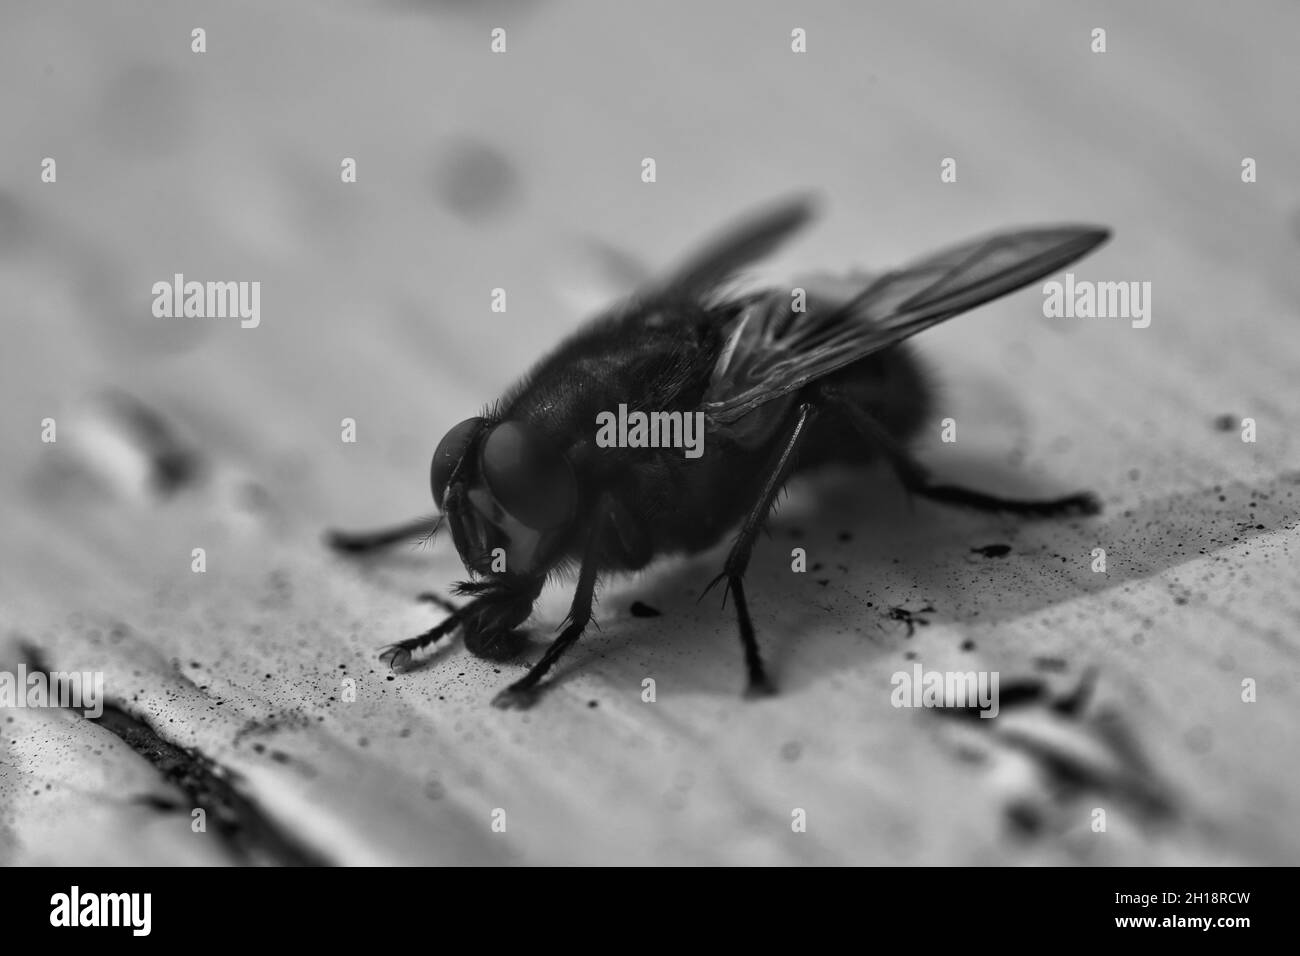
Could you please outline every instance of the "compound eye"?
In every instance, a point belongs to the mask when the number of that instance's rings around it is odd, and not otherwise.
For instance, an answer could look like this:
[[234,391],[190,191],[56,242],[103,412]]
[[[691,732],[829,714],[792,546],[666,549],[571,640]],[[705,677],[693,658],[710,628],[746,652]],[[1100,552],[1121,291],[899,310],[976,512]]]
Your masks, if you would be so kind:
[[495,427],[485,439],[482,450],[483,477],[493,497],[502,508],[523,525],[534,530],[548,530],[564,524],[572,518],[576,503],[576,481],[569,461],[523,424],[507,421]]
[[486,419],[475,417],[461,422],[448,431],[437,446],[431,464],[431,487],[436,504],[440,509],[450,480],[478,433],[483,428]]

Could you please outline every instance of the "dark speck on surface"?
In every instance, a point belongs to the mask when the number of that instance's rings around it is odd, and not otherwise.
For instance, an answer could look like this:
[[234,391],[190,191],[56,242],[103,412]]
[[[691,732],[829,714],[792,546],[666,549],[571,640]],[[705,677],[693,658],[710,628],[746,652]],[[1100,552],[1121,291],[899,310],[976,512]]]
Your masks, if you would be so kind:
[[147,794],[137,798],[139,802],[163,812],[174,810],[178,808],[178,804],[174,801],[166,797],[155,794]]
[[644,618],[656,617],[661,616],[661,612],[657,609],[640,601],[636,601],[630,606],[629,611],[633,617]]
[[1232,430],[1236,424],[1236,420],[1234,416],[1230,414],[1224,414],[1217,416],[1214,420],[1214,425],[1217,430],[1226,432]]
[[1016,802],[1007,807],[1006,814],[1008,822],[1014,831],[1023,837],[1031,837],[1039,833],[1042,828],[1043,822],[1040,812],[1033,805],[1023,802]]
[[498,213],[510,207],[516,198],[519,177],[511,160],[494,146],[473,140],[463,140],[449,146],[438,158],[435,174],[435,190],[438,197],[447,208],[465,220],[480,220]]
[[1011,546],[1004,544],[992,544],[971,549],[972,553],[976,553],[988,558],[999,558],[1004,557],[1011,552]]
[[1208,753],[1213,747],[1213,732],[1208,726],[1200,725],[1192,728],[1186,732],[1185,737],[1186,744],[1193,753],[1200,755]]
[[929,621],[918,616],[922,614],[933,612],[934,608],[928,605],[917,611],[911,611],[901,606],[890,608],[888,614],[889,620],[905,623],[907,627],[906,637],[912,637],[917,625],[928,626]]

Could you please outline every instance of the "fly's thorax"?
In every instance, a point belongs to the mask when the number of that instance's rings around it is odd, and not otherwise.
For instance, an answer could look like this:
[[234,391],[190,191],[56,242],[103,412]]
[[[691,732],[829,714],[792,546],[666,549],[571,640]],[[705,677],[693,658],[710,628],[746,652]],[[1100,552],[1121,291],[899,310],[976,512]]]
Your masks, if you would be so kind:
[[767,402],[736,421],[727,430],[727,437],[736,444],[747,450],[754,450],[766,447],[775,440],[779,440],[784,426],[789,421],[791,413],[798,398],[798,392],[793,392],[783,397]]

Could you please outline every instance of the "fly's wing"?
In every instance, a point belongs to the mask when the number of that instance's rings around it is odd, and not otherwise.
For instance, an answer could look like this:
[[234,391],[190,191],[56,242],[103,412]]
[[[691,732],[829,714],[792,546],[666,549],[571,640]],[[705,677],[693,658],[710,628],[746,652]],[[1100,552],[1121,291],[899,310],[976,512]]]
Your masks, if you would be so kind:
[[[570,374],[575,361],[606,360],[616,351],[636,350],[639,331],[666,327],[671,322],[694,317],[720,297],[721,286],[745,266],[770,253],[812,218],[815,204],[809,196],[793,196],[761,208],[740,219],[685,258],[680,265],[587,322],[568,337],[502,398],[497,407],[508,409],[528,393],[532,383],[562,374]],[[656,396],[675,396],[688,382],[687,370],[691,372],[690,381],[699,381],[690,369],[666,367],[656,374]],[[681,303],[689,303],[695,308],[674,308]]]
[[770,254],[812,218],[815,205],[809,196],[797,196],[785,199],[751,213],[703,244],[674,269],[636,292],[614,310],[614,316],[624,318],[643,317],[671,301],[702,301],[744,267]]
[[703,245],[667,276],[650,294],[654,297],[683,295],[696,296],[706,293],[747,265],[767,256],[811,219],[814,211],[810,197],[793,197],[752,213]]
[[955,246],[880,277],[846,302],[791,312],[789,296],[775,294],[750,304],[735,321],[704,398],[703,410],[716,422],[734,422],[762,404],[782,396],[932,326],[1049,275],[1091,251],[1109,237],[1109,230],[1084,226],[1056,226],[1003,232]]

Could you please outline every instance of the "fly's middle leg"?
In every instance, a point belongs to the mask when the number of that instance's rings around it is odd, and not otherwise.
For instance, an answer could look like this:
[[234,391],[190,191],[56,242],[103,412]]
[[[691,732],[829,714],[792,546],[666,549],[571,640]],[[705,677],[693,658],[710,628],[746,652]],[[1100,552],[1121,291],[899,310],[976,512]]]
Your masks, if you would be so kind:
[[705,593],[720,582],[725,581],[724,604],[728,593],[734,596],[738,625],[746,663],[748,680],[746,697],[770,695],[774,689],[765,672],[743,586],[743,580],[757,536],[792,468],[799,445],[805,437],[817,409],[812,403],[802,403],[796,410],[793,423],[778,456],[772,464],[759,497],[748,513],[727,557],[723,572],[705,589]]

